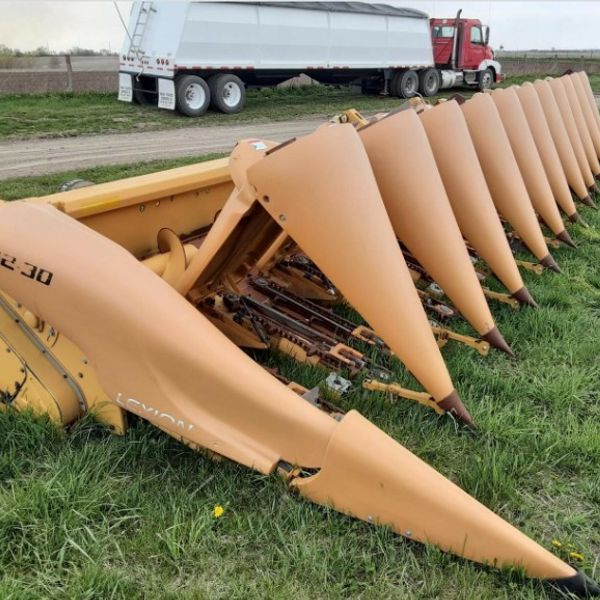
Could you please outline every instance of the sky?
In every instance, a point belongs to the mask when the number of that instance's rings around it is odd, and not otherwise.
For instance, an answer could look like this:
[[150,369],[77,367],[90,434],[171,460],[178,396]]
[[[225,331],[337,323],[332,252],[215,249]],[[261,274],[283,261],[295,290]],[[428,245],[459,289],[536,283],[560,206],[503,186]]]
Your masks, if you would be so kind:
[[[491,27],[490,41],[493,47],[503,46],[506,50],[539,49],[579,49],[600,48],[600,0],[577,1],[497,0],[478,1],[470,0],[391,0],[388,4],[418,8],[431,16],[452,17],[460,7],[465,17],[479,18]],[[76,46],[98,50],[106,48],[119,52],[124,36],[124,30],[112,1],[82,0],[61,1],[57,0],[0,0],[0,44],[27,51],[44,45],[55,51],[62,51]],[[132,2],[116,2],[126,21]]]

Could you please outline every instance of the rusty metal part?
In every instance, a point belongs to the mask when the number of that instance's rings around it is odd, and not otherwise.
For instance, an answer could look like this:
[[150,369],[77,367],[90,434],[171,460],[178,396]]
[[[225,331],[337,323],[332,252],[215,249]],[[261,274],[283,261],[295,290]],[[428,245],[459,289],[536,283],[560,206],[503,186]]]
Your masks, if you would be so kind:
[[527,261],[520,260],[516,259],[517,265],[539,276],[543,273],[544,268],[542,264],[534,263]]
[[449,339],[464,344],[474,349],[483,356],[488,356],[490,348],[490,343],[484,339],[479,339],[469,336],[457,333],[435,322],[431,322],[432,330],[436,335],[446,339]]
[[525,304],[534,307],[538,306],[526,287],[523,288],[514,293],[513,296],[520,304]]
[[439,414],[443,414],[444,412],[430,395],[424,392],[417,392],[403,387],[396,383],[386,383],[371,379],[365,379],[362,384],[362,387],[367,390],[385,393],[391,396],[397,396],[406,399],[415,401],[424,406],[432,409]]
[[522,288],[513,294],[512,295],[504,293],[496,292],[485,287],[484,286],[483,291],[487,298],[506,304],[510,306],[515,309],[519,307],[519,302],[515,295],[522,291],[520,290],[524,290],[527,292],[526,288]]

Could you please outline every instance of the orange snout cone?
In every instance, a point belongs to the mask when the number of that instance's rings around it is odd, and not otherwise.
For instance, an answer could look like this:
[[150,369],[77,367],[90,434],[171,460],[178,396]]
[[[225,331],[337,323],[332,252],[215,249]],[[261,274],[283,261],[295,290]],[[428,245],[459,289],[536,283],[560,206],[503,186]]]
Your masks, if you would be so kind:
[[556,202],[572,222],[582,222],[572,198],[568,182],[539,97],[533,85],[529,82],[514,87],[524,112],[550,185]]
[[501,519],[353,410],[336,420],[287,388],[244,354],[166,282],[138,262],[128,251],[48,205],[17,203],[0,206],[0,236],[4,251],[24,265],[38,265],[54,277],[49,285],[21,275],[19,270],[0,269],[0,288],[54,326],[80,348],[93,366],[104,392],[119,406],[193,447],[205,448],[264,474],[284,471],[287,482],[305,498],[372,523],[388,526],[399,534],[489,566],[522,568],[527,575],[580,595],[600,594],[600,589],[586,577]]
[[588,204],[592,202],[582,174],[580,169],[556,100],[549,83],[542,80],[536,80],[533,86],[539,98],[554,142],[563,168],[570,187],[581,201]]
[[562,84],[565,90],[570,108],[574,119],[579,137],[582,144],[589,167],[593,174],[596,178],[600,176],[600,163],[596,154],[593,141],[584,116],[583,111],[579,102],[575,86],[571,77],[566,75],[558,79]]
[[365,150],[353,125],[326,125],[299,140],[272,149],[273,144],[259,140],[244,140],[237,145],[230,158],[230,170],[236,189],[227,202],[177,288],[184,294],[218,261],[226,242],[235,249],[238,226],[250,211],[262,211],[292,239],[336,287],[345,298],[365,319],[443,409],[454,412],[465,423],[471,423],[470,415],[458,398],[405,262],[383,202]]
[[[450,406],[465,422],[470,422],[470,416],[458,399],[399,247],[366,152],[355,129],[349,124],[320,127],[316,132],[266,156],[247,169],[247,183],[260,203],[334,284],[348,301],[362,315],[442,407]],[[241,185],[232,170],[237,187]]]
[[592,140],[597,158],[600,159],[600,124],[598,120],[598,109],[589,103],[585,86],[580,73],[573,73],[568,76],[573,85],[577,95],[577,99],[584,116],[587,128]]
[[565,228],[556,203],[531,131],[517,95],[514,89],[496,89],[492,95],[511,145],[515,157],[528,192],[529,197],[534,208],[556,237],[574,248],[574,244]]
[[442,182],[424,129],[416,112],[411,110],[405,110],[391,115],[360,130],[359,134],[369,157],[382,197],[396,235],[443,290],[464,317],[478,333],[494,346],[508,353],[513,354],[496,327],[467,251],[464,241]]
[[589,79],[585,71],[580,71],[574,75],[578,76],[583,86],[584,92],[595,119],[598,128],[600,131],[600,114]]
[[561,79],[555,79],[550,77],[546,79],[553,93],[567,132],[568,138],[574,153],[577,163],[586,185],[589,188],[593,187],[595,182],[594,177],[587,159],[583,145],[578,132],[574,116],[563,84]]
[[449,101],[438,105],[434,108],[420,113],[421,121],[425,129],[441,177],[449,200],[461,232],[477,253],[490,267],[496,276],[516,299],[523,303],[535,304],[524,284],[508,243],[505,233],[492,200],[462,113],[456,101]]
[[497,211],[509,222],[531,253],[539,259],[541,264],[555,271],[561,270],[549,252],[508,138],[495,104],[490,95],[478,93],[461,105],[469,130],[475,148]]

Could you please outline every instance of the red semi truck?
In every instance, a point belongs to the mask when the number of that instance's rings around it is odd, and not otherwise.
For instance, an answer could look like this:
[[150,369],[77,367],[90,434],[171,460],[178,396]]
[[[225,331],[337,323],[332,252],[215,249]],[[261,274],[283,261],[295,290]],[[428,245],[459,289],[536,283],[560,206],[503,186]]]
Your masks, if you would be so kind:
[[[441,79],[439,87],[446,88],[458,85],[476,86],[481,89],[486,89],[492,87],[494,83],[499,83],[502,79],[501,65],[494,58],[494,53],[489,44],[489,27],[483,26],[479,19],[462,19],[460,10],[455,19],[442,19],[436,18],[430,19],[430,25],[433,49],[433,58]],[[430,91],[435,87],[436,81],[430,81],[429,90],[426,82],[422,77],[421,84],[421,92],[425,95],[431,95]]]
[[155,105],[191,116],[201,116],[209,107],[227,113],[239,112],[244,106],[246,87],[272,86],[303,73],[324,84],[349,84],[358,91],[380,93],[409,98],[418,93],[428,97],[443,89],[464,85],[484,89],[501,80],[501,68],[488,44],[489,30],[478,20],[460,18],[432,19],[426,13],[413,9],[365,2],[158,2],[134,2],[120,60],[119,99]]

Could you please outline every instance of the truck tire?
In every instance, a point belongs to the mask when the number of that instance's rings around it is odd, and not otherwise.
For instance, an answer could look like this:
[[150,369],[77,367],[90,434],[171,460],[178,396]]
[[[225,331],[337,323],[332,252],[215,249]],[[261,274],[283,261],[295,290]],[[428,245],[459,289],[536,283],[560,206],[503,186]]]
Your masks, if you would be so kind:
[[478,80],[478,86],[480,91],[483,91],[487,89],[491,89],[493,86],[495,78],[492,70],[488,68],[479,73]]
[[419,73],[419,91],[422,96],[429,97],[438,93],[441,83],[441,76],[439,71],[434,68],[430,68],[424,70]]
[[400,98],[406,98],[406,99],[414,97],[418,91],[419,83],[419,78],[417,74],[414,70],[406,70],[404,71],[399,71],[395,73],[391,81],[391,90],[392,94]]
[[180,77],[176,81],[176,109],[185,116],[196,117],[200,116],[206,112],[210,103],[210,90],[206,82],[201,77],[194,75],[188,75]]
[[231,114],[239,112],[244,108],[246,96],[245,86],[240,78],[232,74],[217,74],[212,76],[208,80],[208,84],[210,91],[211,98],[210,103],[212,108],[226,114]]

